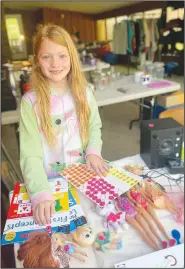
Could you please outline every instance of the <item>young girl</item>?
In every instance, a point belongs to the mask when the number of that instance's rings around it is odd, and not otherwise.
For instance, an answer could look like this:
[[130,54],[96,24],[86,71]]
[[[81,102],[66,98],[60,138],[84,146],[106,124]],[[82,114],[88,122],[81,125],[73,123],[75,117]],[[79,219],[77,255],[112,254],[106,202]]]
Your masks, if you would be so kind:
[[74,162],[78,162],[86,159],[87,167],[94,170],[99,176],[109,170],[108,167],[101,157],[102,140],[101,139],[101,122],[96,102],[91,90],[87,88],[87,83],[82,72],[77,51],[68,33],[60,27],[55,25],[47,25],[45,26],[40,26],[34,40],[34,59],[32,67],[32,78],[31,76],[33,90],[28,92],[23,96],[21,104],[20,137],[20,162],[23,175],[25,182],[32,204],[34,218],[38,224],[45,225],[50,223],[50,219],[54,211],[54,202],[50,187],[48,182],[48,178],[53,178],[59,175],[56,173]]

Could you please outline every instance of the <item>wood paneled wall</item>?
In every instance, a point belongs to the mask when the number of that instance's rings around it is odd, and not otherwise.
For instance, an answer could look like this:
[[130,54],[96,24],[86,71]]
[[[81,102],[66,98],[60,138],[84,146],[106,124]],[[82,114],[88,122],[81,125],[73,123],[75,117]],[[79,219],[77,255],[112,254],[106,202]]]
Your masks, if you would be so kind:
[[74,12],[64,11],[56,9],[44,8],[43,11],[43,22],[46,23],[54,23],[59,25],[63,27],[67,30],[69,34],[71,34],[77,31],[79,31],[81,40],[85,41],[87,42],[96,40],[96,23],[92,16],[80,13]]

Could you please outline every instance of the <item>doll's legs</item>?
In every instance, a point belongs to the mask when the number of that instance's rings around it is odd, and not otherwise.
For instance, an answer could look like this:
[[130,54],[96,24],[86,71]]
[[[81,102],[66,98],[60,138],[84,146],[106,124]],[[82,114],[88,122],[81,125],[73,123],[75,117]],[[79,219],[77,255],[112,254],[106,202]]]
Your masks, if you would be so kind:
[[78,254],[80,253],[75,252],[71,254],[71,256],[83,262],[85,262],[85,259],[80,255]]
[[84,252],[76,248],[75,247],[75,252],[82,255],[82,256],[86,256],[87,257],[88,256],[87,253]]
[[143,216],[138,213],[135,218],[136,220],[140,225],[146,233],[149,238],[155,246],[157,250],[158,248],[159,250],[159,248],[151,231],[150,230],[150,229],[146,221],[143,217]]
[[158,250],[153,243],[146,234],[145,232],[139,223],[133,218],[126,214],[126,221],[137,230],[142,237],[144,241],[148,244],[153,248],[156,250]]
[[150,228],[152,232],[157,238],[157,239],[161,241],[161,239],[155,227],[152,222],[151,216],[143,207],[141,210],[141,213],[145,220],[147,221],[148,225]]
[[170,238],[166,231],[165,231],[164,227],[159,220],[156,214],[154,209],[153,209],[151,205],[148,205],[147,207],[147,211],[152,217],[157,225],[159,229],[163,234],[166,238],[168,240],[170,240]]

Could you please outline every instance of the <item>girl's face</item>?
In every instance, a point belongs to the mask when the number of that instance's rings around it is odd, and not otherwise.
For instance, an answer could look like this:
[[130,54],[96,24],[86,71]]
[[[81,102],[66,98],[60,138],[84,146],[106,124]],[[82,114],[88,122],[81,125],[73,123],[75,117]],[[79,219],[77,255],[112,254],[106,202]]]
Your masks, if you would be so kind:
[[55,82],[57,83],[66,79],[71,67],[70,59],[69,54],[67,48],[61,45],[55,43],[51,41],[47,38],[45,38],[42,43],[38,55],[38,63],[44,76],[48,79],[49,82]]

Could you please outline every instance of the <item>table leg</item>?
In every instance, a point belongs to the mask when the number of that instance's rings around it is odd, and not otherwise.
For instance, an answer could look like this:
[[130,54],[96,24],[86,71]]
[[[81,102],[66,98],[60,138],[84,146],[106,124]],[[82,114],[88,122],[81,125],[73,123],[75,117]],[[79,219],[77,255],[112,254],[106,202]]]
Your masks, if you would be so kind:
[[139,110],[139,118],[137,119],[132,120],[130,123],[129,129],[131,130],[132,128],[133,123],[136,122],[141,122],[143,117],[143,107],[144,99],[142,99],[144,98],[140,99]]

